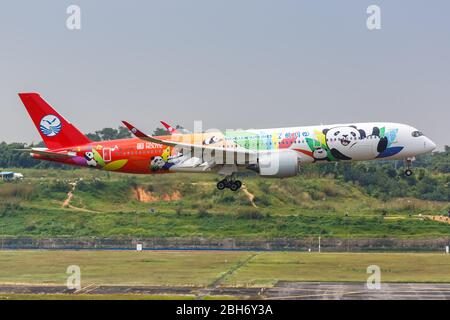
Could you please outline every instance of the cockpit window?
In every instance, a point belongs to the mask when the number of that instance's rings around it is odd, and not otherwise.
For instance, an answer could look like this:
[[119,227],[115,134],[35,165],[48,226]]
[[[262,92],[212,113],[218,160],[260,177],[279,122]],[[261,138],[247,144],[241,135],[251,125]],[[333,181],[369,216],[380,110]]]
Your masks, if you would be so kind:
[[413,137],[418,137],[423,136],[423,133],[419,131],[413,131],[412,134]]

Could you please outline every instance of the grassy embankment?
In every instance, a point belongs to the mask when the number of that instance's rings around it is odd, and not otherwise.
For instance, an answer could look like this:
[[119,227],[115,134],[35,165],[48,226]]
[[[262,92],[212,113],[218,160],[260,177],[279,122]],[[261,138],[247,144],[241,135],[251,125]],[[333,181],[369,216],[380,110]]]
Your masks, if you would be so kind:
[[[99,237],[184,237],[200,236],[214,238],[235,237],[253,239],[265,239],[286,237],[297,238],[321,235],[325,237],[373,237],[426,238],[450,235],[450,224],[428,220],[424,217],[444,214],[450,207],[448,202],[429,201],[412,198],[396,198],[385,201],[368,195],[365,189],[349,182],[329,177],[300,176],[296,178],[277,180],[249,177],[243,179],[245,188],[236,193],[218,191],[215,187],[218,176],[205,174],[194,175],[182,174],[144,176],[133,176],[101,172],[93,170],[51,170],[21,169],[27,179],[17,183],[0,183],[0,232],[3,236],[66,237],[94,236]],[[71,183],[78,182],[68,202]]]

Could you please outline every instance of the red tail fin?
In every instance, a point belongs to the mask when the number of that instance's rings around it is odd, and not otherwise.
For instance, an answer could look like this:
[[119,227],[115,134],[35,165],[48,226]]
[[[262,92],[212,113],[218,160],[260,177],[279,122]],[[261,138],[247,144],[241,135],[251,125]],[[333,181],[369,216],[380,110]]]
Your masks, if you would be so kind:
[[87,144],[92,142],[74,126],[66,120],[59,114],[36,93],[20,93],[19,96],[26,108],[48,149],[56,149]]

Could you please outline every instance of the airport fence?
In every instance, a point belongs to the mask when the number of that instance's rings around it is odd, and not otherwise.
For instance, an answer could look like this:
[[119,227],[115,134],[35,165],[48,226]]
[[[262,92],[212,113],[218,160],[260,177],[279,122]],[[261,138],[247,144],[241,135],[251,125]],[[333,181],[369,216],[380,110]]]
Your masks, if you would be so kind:
[[368,239],[352,238],[322,238],[314,237],[298,239],[262,239],[258,240],[238,239],[213,239],[197,237],[191,238],[78,238],[39,238],[17,237],[5,237],[0,239],[0,249],[42,249],[103,250],[135,250],[138,246],[145,250],[247,250],[270,251],[283,251],[340,252],[383,251],[444,251],[446,247],[450,245],[450,237],[422,239],[372,238]]

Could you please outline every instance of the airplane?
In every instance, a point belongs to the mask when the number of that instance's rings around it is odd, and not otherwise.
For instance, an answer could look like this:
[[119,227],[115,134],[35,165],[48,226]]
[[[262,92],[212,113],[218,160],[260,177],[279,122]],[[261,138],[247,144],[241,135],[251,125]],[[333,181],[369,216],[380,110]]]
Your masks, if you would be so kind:
[[229,189],[234,192],[241,188],[242,182],[236,178],[242,171],[253,171],[263,177],[286,178],[297,176],[302,164],[347,161],[390,160],[405,160],[405,175],[412,176],[412,162],[416,156],[433,151],[436,147],[435,143],[414,127],[404,124],[388,122],[374,122],[266,129],[239,130],[190,133],[181,133],[163,121],[165,127],[171,129],[168,136],[150,136],[126,121],[122,121],[135,138],[94,142],[89,139],[55,110],[37,93],[20,93],[19,96],[47,147],[22,149],[36,159],[115,172],[138,174],[157,174],[183,172],[197,173],[212,172],[225,177],[216,184],[219,190]]

